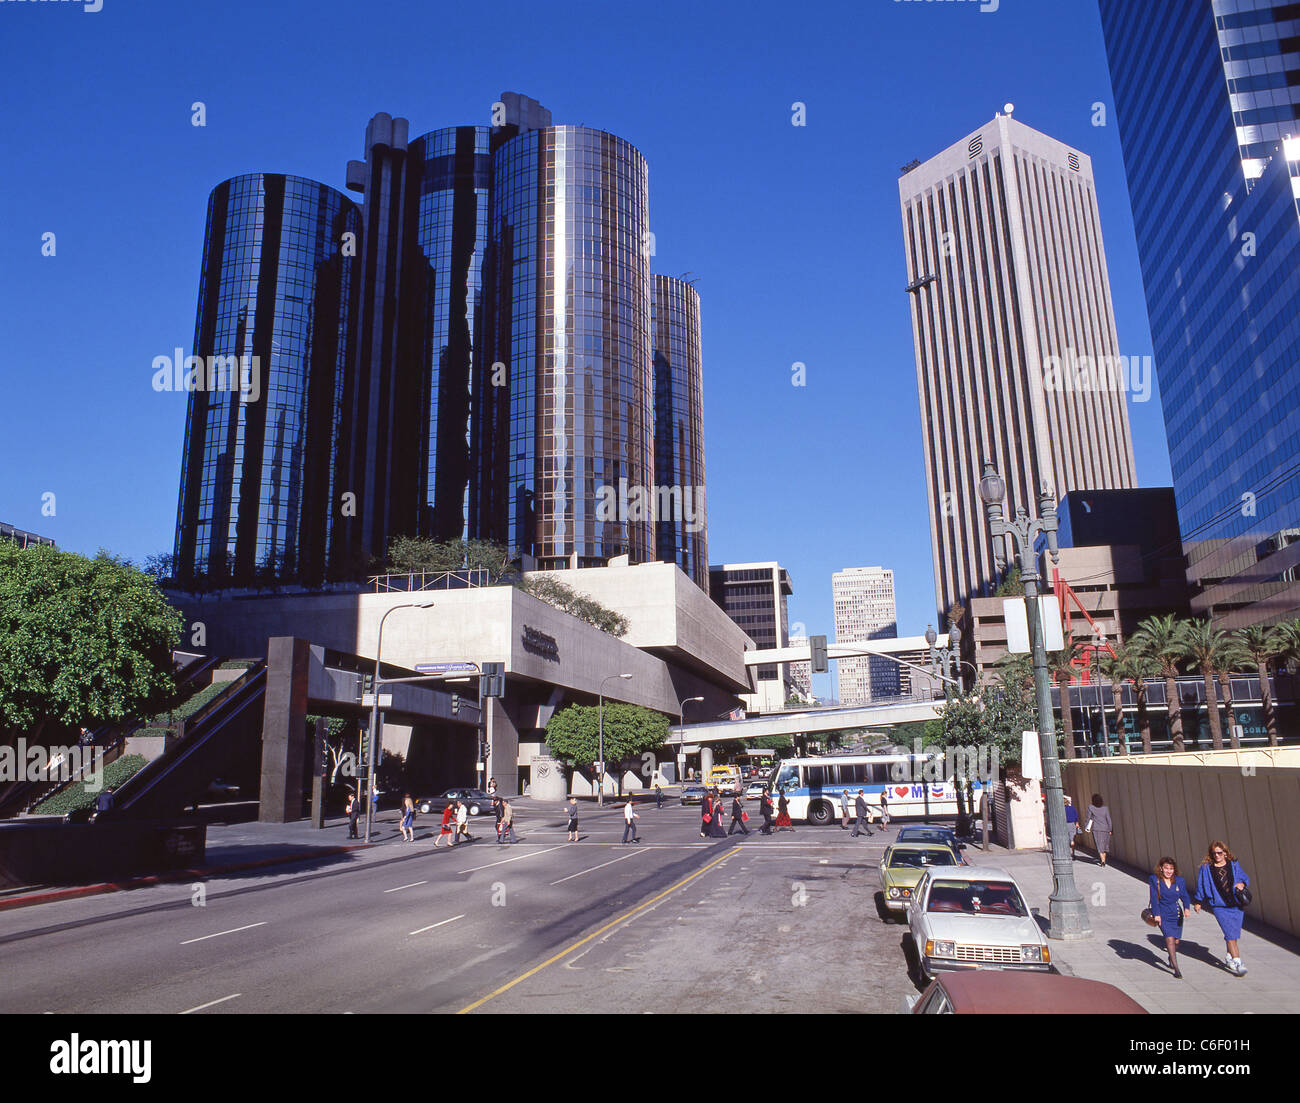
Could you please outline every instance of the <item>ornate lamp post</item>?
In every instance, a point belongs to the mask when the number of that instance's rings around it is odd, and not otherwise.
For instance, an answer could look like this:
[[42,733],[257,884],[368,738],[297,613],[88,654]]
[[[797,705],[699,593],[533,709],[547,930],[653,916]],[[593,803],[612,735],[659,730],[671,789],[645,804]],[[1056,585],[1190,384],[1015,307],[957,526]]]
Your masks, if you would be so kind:
[[603,734],[603,688],[605,683],[616,678],[629,680],[634,676],[628,672],[609,676],[602,680],[599,695],[598,720],[599,732],[599,752],[600,768],[598,776],[598,806],[603,807],[603,801],[605,770]]
[[1054,890],[1049,900],[1050,912],[1049,938],[1076,940],[1092,936],[1086,905],[1074,882],[1068,840],[1049,677],[1038,599],[1038,575],[1035,536],[1044,534],[1054,563],[1058,558],[1057,534],[1058,522],[1053,495],[1045,485],[1039,492],[1039,518],[1031,518],[1022,507],[1017,507],[1014,520],[1006,521],[1002,510],[1007,486],[992,462],[985,462],[978,493],[985,505],[998,572],[1005,567],[1002,538],[1011,537],[1023,581],[1039,723],[1040,748],[1052,855]]
[[679,725],[678,756],[677,760],[678,784],[683,781],[685,757],[684,746],[684,712],[687,705],[691,703],[703,703],[705,699],[702,695],[682,700],[679,709]]

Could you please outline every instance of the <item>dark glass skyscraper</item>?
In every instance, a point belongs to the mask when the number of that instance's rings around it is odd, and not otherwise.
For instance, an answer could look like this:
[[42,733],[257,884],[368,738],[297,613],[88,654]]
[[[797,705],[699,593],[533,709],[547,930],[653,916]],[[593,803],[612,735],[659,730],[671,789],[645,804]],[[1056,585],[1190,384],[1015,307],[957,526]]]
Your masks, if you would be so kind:
[[[347,163],[346,186],[365,197],[360,207],[323,185],[273,175],[238,178],[216,189],[210,207],[195,349],[197,357],[254,355],[265,369],[264,407],[223,392],[191,398],[176,545],[179,577],[219,585],[265,579],[302,584],[358,580],[382,563],[394,536],[498,540],[528,567],[602,566],[625,555],[633,564],[662,557],[677,562],[701,585],[706,581],[698,301],[692,288],[665,280],[658,400],[652,350],[647,165],[633,145],[601,130],[552,125],[550,112],[529,97],[507,92],[492,108],[492,125],[443,128],[410,140],[408,120],[379,112],[365,128],[364,159]],[[657,481],[670,485],[658,529]],[[655,453],[656,411],[666,439]]]
[[655,430],[656,534],[658,560],[676,563],[704,589],[709,587],[709,567],[707,551],[703,435],[703,387],[699,297],[693,286],[681,279],[655,274],[653,290],[653,341]]
[[[1142,4],[1102,0],[1100,5],[1162,396],[1181,531],[1196,615],[1213,613],[1222,627],[1276,620],[1300,612],[1300,236],[1284,142],[1260,145],[1240,102],[1236,119],[1230,98],[1251,90],[1238,83],[1248,78],[1224,65],[1253,47],[1256,58],[1300,52],[1277,35],[1284,7],[1239,14],[1240,3],[1204,0],[1177,4]],[[1259,62],[1261,80],[1285,67]]]
[[349,199],[324,184],[294,176],[250,173],[217,185],[209,199],[193,356],[184,373],[191,390],[187,416],[174,569],[178,579],[204,576],[213,582],[238,585],[262,578],[290,575],[318,581],[326,574],[333,548],[338,466],[336,450],[343,385],[351,352],[355,260],[344,256],[345,235],[359,230],[359,211]]
[[541,569],[605,565],[610,558],[628,554],[634,563],[654,558],[653,507],[645,509],[654,476],[647,165],[639,152],[622,138],[589,128],[561,126],[524,131],[494,150],[489,250],[485,273],[484,347],[478,375],[481,417],[477,511],[471,527],[535,561]]

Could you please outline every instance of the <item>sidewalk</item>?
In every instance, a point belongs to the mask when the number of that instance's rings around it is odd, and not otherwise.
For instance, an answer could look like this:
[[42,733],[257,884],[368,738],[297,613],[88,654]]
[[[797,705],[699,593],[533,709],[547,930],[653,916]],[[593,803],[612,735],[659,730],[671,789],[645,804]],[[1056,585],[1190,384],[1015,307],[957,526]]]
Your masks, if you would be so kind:
[[[1188,915],[1179,949],[1180,981],[1167,970],[1163,937],[1139,918],[1149,899],[1147,874],[1110,864],[1104,869],[1090,856],[1081,856],[1073,863],[1075,882],[1087,907],[1093,935],[1082,941],[1049,940],[1054,962],[1061,973],[1114,984],[1153,1013],[1300,1013],[1300,940],[1251,919],[1249,909],[1240,943],[1242,959],[1250,971],[1244,978],[1229,974],[1223,964],[1226,949],[1217,922],[1208,911]],[[1042,851],[1010,851],[991,843],[987,855],[975,844],[964,852],[969,864],[1000,868],[1016,877],[1045,928],[1053,882],[1049,853]]]

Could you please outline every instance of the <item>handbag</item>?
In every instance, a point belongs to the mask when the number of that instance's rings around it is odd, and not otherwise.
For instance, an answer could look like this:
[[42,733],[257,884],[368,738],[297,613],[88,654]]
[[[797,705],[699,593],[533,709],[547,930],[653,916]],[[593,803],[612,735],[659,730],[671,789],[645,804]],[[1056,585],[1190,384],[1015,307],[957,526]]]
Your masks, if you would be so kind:
[[712,817],[708,814],[703,814],[702,821],[707,824],[711,822]]
[[1146,908],[1141,911],[1140,916],[1143,921],[1149,926],[1154,927],[1158,926],[1155,919],[1154,914],[1150,908]]
[[748,822],[749,818],[748,813],[742,811],[741,816],[742,822]]
[[1253,899],[1253,895],[1248,887],[1244,887],[1239,890],[1234,890],[1234,903],[1236,907],[1243,909],[1251,903]]

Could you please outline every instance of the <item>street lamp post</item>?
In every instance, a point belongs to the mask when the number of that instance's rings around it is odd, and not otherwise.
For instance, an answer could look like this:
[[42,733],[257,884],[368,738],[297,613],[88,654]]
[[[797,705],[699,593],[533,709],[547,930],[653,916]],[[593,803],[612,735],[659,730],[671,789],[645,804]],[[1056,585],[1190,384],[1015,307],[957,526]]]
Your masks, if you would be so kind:
[[679,731],[677,769],[679,783],[683,781],[682,775],[684,771],[685,754],[684,749],[684,713],[686,705],[693,703],[703,703],[705,699],[702,695],[682,700],[679,709]]
[[1005,520],[1002,505],[1007,487],[992,462],[985,462],[978,493],[985,505],[998,571],[1006,565],[1001,538],[1011,536],[1023,582],[1038,712],[1041,759],[1051,845],[1054,888],[1049,900],[1050,910],[1049,938],[1076,940],[1092,936],[1087,908],[1074,882],[1067,832],[1050,685],[1038,598],[1038,575],[1035,536],[1044,534],[1054,563],[1058,557],[1057,534],[1058,523],[1053,495],[1045,485],[1039,492],[1039,518],[1031,518],[1023,507],[1017,507],[1014,521]]
[[400,609],[417,608],[424,609],[433,608],[434,602],[425,603],[406,603],[392,606],[381,616],[378,632],[374,675],[373,696],[369,725],[369,737],[366,758],[367,793],[365,797],[366,811],[365,843],[369,844],[371,840],[375,787],[375,772],[374,767],[376,738],[378,729],[378,708],[380,692],[382,638],[384,623],[390,614]]
[[599,760],[600,768],[598,774],[598,806],[603,807],[605,768],[603,734],[603,688],[605,683],[611,680],[618,679],[629,680],[634,676],[628,672],[609,676],[602,680],[600,688],[598,714],[599,740]]
[[[960,691],[965,691],[960,681],[961,673],[961,661],[958,656],[961,634],[956,625],[951,625],[948,637],[948,647],[937,651],[935,647],[938,637],[932,625],[927,625],[925,637],[930,649],[931,660],[937,672],[941,663],[944,680],[945,702],[950,703],[952,699],[952,687],[955,683]],[[959,777],[954,773],[952,780],[957,808],[955,830],[958,836],[964,837],[970,833],[970,811],[965,777]]]

